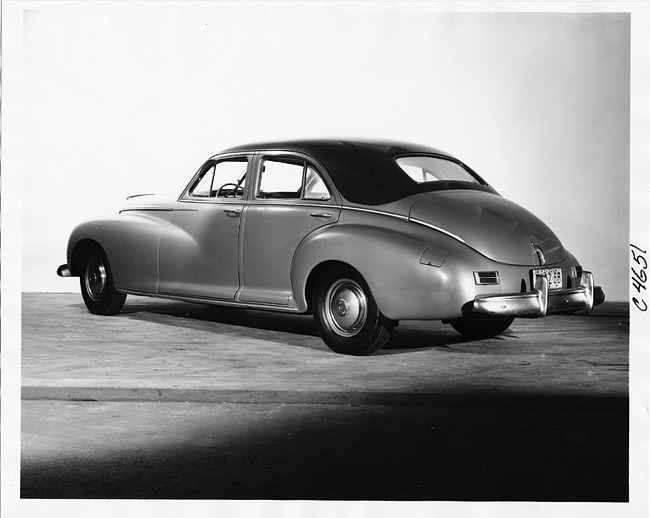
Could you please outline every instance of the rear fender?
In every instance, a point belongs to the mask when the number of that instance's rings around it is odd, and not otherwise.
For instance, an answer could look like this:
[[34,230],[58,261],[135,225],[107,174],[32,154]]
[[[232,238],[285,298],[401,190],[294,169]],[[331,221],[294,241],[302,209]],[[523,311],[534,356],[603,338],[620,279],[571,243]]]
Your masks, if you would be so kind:
[[381,312],[387,317],[393,319],[440,319],[461,316],[463,303],[474,298],[477,289],[472,272],[476,269],[487,269],[487,265],[493,263],[451,237],[432,231],[407,233],[397,230],[364,225],[349,224],[325,227],[307,237],[297,250],[292,265],[292,284],[294,292],[294,304],[302,311],[307,311],[311,303],[311,292],[308,287],[313,286],[313,274],[329,263],[344,263],[356,269],[363,277],[371,290]]

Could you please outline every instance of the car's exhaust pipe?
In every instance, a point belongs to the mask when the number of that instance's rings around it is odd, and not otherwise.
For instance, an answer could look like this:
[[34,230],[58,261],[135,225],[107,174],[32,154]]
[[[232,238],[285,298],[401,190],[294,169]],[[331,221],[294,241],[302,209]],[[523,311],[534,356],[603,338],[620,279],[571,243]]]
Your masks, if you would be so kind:
[[57,275],[61,277],[72,277],[72,274],[70,270],[66,264],[59,266],[57,270]]

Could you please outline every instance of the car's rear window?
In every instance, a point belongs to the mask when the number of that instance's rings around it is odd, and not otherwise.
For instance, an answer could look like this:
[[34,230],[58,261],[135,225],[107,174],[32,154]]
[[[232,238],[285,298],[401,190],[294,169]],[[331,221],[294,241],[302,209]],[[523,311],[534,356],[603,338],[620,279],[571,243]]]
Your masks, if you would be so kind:
[[413,155],[411,156],[404,156],[396,158],[396,162],[400,167],[411,179],[419,184],[432,182],[447,181],[455,181],[477,183],[481,183],[470,172],[459,164],[451,160],[439,157],[427,155]]

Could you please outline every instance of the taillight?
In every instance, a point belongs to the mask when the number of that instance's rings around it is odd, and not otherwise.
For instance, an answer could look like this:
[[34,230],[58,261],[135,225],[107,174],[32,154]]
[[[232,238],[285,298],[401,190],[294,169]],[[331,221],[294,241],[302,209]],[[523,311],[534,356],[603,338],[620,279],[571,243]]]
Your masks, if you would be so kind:
[[477,285],[500,285],[499,273],[496,271],[483,271],[481,272],[474,272],[474,278]]

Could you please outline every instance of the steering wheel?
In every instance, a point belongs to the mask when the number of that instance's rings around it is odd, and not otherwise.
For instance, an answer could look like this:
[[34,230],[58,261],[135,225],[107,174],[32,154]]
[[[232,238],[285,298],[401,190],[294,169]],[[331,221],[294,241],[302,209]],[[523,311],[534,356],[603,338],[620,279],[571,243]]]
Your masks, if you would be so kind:
[[[229,197],[234,197],[243,195],[243,188],[239,184],[235,183],[227,183],[218,188],[216,195],[217,198],[222,196],[228,198]],[[222,191],[226,191],[222,195]],[[230,188],[229,190],[225,188]]]

